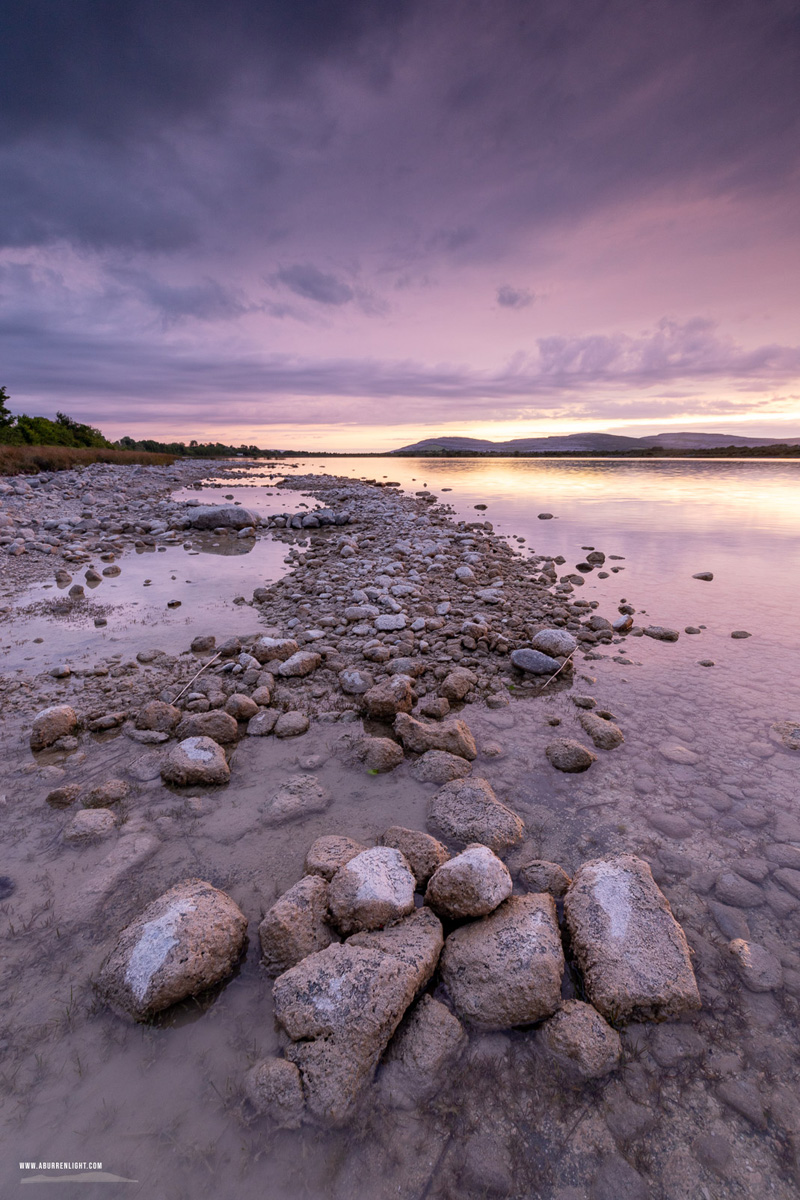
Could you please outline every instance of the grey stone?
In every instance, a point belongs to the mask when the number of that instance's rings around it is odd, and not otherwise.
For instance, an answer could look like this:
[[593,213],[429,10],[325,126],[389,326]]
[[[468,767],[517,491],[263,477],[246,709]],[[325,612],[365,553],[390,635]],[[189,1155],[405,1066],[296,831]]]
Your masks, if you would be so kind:
[[389,738],[382,738],[366,737],[359,742],[356,748],[356,755],[370,772],[384,773],[395,769],[404,759],[403,749],[398,743]]
[[666,627],[654,625],[649,625],[643,631],[645,635],[656,640],[668,642],[677,642],[679,639],[679,631]]
[[429,1099],[439,1091],[446,1078],[447,1073],[464,1051],[468,1040],[462,1025],[446,1006],[429,995],[424,995],[408,1012],[389,1046],[380,1075],[381,1094],[390,1106],[410,1109]]
[[206,530],[213,530],[221,527],[238,530],[251,526],[257,526],[259,522],[258,515],[242,506],[233,505],[217,506],[201,506],[188,509],[187,514],[192,526],[197,529]]
[[745,908],[757,907],[763,904],[765,899],[762,888],[750,882],[735,872],[724,872],[717,880],[715,886],[715,895],[722,903],[736,907]]
[[538,631],[532,640],[531,645],[533,649],[553,658],[570,656],[577,648],[578,643],[575,637],[565,629],[549,628]]
[[545,753],[552,766],[560,771],[568,773],[579,773],[588,769],[597,757],[594,753],[573,739],[559,738],[547,745]]
[[510,656],[511,662],[518,669],[537,676],[547,676],[552,675],[560,669],[561,665],[556,659],[536,649],[526,648],[521,648],[513,651]]
[[430,782],[440,784],[469,776],[472,771],[472,765],[468,760],[441,750],[430,750],[421,756],[412,766],[412,770],[415,777],[423,782]]
[[230,974],[244,947],[248,920],[229,896],[201,880],[189,880],[170,889],[146,908],[144,912],[123,931],[115,947],[102,966],[97,984],[99,992],[116,1011],[144,1020],[175,1003],[204,991],[225,979]]
[[211,739],[222,745],[230,744],[238,740],[238,724],[235,718],[221,709],[204,712],[192,713],[185,716],[178,725],[175,734],[179,739],[192,738],[200,738]]
[[789,720],[772,724],[769,733],[771,741],[787,749],[794,751],[800,751],[800,722]]
[[422,754],[429,750],[441,750],[472,761],[477,757],[477,748],[473,737],[467,725],[461,720],[442,721],[435,724],[426,724],[405,713],[398,713],[394,723],[394,729],[405,747],[415,753]]
[[78,811],[60,835],[65,843],[77,845],[93,843],[105,839],[114,833],[116,826],[116,819],[114,814],[110,809],[95,808]]
[[445,943],[440,965],[442,979],[457,1012],[462,1018],[481,1028],[497,1030],[532,1023],[550,1015],[559,1007],[564,962],[553,897],[544,895],[529,895],[520,897],[512,896],[489,916],[461,927],[449,935]]
[[347,668],[339,672],[338,678],[341,689],[348,695],[362,695],[368,692],[374,685],[374,679],[370,673],[355,668]]
[[322,664],[322,657],[318,653],[307,651],[298,651],[282,662],[277,672],[280,676],[289,678],[296,677],[305,677],[317,669]]
[[271,709],[267,708],[260,711],[248,721],[247,728],[247,736],[266,736],[272,733],[274,730],[280,715],[276,709]]
[[478,844],[471,846],[439,867],[429,881],[424,899],[438,916],[453,920],[485,916],[495,910],[512,892],[513,886],[510,874],[504,863],[486,846]]
[[467,780],[456,780],[443,786],[431,799],[428,810],[428,824],[433,830],[449,840],[466,845],[476,841],[487,846],[498,855],[523,840],[524,826],[519,817],[498,800],[488,782],[482,779],[471,778]]
[[399,851],[391,847],[379,846],[362,852],[351,859],[338,870],[330,882],[328,900],[332,921],[343,934],[379,928],[412,912],[414,907],[415,879],[405,859]]
[[298,711],[291,711],[280,714],[274,728],[274,733],[279,738],[299,736],[308,731],[310,722],[307,715]]
[[582,971],[588,998],[608,1021],[660,1019],[699,1009],[700,999],[685,937],[645,862],[633,855],[619,855],[582,864],[564,899],[565,916],[576,958]]
[[264,636],[258,638],[251,648],[251,653],[258,662],[262,664],[274,661],[286,661],[299,650],[298,644],[294,639],[286,638],[276,638]]
[[329,793],[313,775],[303,774],[290,777],[260,809],[264,822],[269,825],[275,825],[323,811],[329,806],[331,798]]
[[729,945],[729,950],[733,957],[743,982],[750,991],[759,992],[766,992],[779,989],[783,984],[783,968],[778,958],[763,947],[743,939],[734,939]]
[[198,736],[186,738],[173,748],[162,761],[160,769],[161,776],[164,782],[180,786],[196,784],[224,784],[230,781],[230,769],[223,749],[217,742],[208,737]]

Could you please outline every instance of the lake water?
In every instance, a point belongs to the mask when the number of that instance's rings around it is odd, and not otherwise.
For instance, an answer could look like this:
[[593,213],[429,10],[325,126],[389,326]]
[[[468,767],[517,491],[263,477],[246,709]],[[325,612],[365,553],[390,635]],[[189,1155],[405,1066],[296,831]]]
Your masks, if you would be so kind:
[[[688,935],[703,1002],[702,1012],[675,1024],[629,1026],[623,1033],[624,1061],[613,1077],[576,1089],[554,1075],[529,1032],[475,1036],[448,1088],[421,1111],[392,1110],[377,1092],[374,1108],[357,1126],[329,1134],[310,1129],[274,1134],[242,1111],[239,1080],[254,1059],[280,1048],[253,944],[241,971],[209,1008],[151,1028],[131,1028],[72,993],[71,981],[95,971],[107,942],[76,929],[55,932],[45,913],[15,932],[16,1005],[40,1036],[34,1049],[6,1040],[5,1096],[13,1158],[75,1157],[80,1146],[138,1184],[119,1185],[119,1194],[175,1200],[208,1195],[259,1200],[442,1200],[503,1197],[525,1200],[756,1200],[797,1196],[800,1153],[797,1034],[800,1011],[800,873],[800,773],[800,753],[785,748],[772,726],[799,720],[800,463],[715,461],[306,459],[295,469],[399,482],[404,489],[433,491],[463,520],[489,520],[522,554],[562,555],[569,573],[592,546],[605,552],[607,578],[592,570],[577,594],[612,619],[623,599],[637,608],[636,620],[681,630],[677,644],[632,637],[579,658],[573,687],[497,710],[464,709],[481,751],[475,768],[526,821],[529,852],[574,872],[585,859],[619,851],[645,857]],[[423,828],[429,790],[403,768],[383,777],[357,775],[330,752],[342,730],[323,726],[295,743],[258,739],[237,753],[234,783],[189,813],[175,796],[148,795],[165,846],[131,886],[153,896],[181,871],[232,887],[245,909],[268,905],[300,876],[306,846],[320,833],[346,833],[370,844],[391,823]],[[66,878],[42,813],[42,785],[19,773],[12,781],[18,803],[6,834],[7,858],[31,891],[81,886],[104,851],[87,851]],[[581,775],[562,775],[548,766],[543,750],[554,735],[582,737],[571,695],[581,692],[613,715],[626,739]],[[322,758],[315,774],[336,798],[330,809],[300,824],[266,830],[254,817],[265,789],[299,770],[312,752]],[[277,545],[264,540],[235,560],[209,556],[217,629],[229,599],[278,570]],[[269,488],[263,464],[242,464],[239,478],[224,478],[225,493],[260,511],[292,510],[315,501]],[[734,936],[759,944],[780,964],[781,983],[761,992],[744,986],[727,948]],[[119,738],[89,746],[85,772],[92,778],[121,772],[140,749]],[[164,573],[202,560],[175,549],[145,556]],[[142,631],[118,624],[114,634],[135,652]],[[139,594],[142,555],[128,561]],[[65,1185],[60,1195],[83,1196],[86,1185]],[[190,493],[219,501],[219,488]],[[713,583],[691,578],[700,571],[713,571]]]

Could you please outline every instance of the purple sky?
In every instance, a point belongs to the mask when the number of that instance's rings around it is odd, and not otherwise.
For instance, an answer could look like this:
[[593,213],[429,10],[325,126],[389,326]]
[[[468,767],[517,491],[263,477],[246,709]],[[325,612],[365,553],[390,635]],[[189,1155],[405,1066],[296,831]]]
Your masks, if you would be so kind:
[[671,428],[699,428],[760,435],[800,434],[800,102],[800,10],[793,0],[230,0],[31,0],[6,13],[0,49],[0,376],[15,409],[52,415],[61,408],[115,436],[212,437],[276,447],[384,449],[442,432],[498,438],[592,429],[639,433]]

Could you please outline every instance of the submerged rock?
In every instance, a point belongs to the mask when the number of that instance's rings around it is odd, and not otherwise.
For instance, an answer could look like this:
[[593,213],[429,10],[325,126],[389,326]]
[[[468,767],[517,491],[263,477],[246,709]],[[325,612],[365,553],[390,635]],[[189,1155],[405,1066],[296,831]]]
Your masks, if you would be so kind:
[[671,912],[668,902],[654,882],[648,863],[632,855],[621,855],[583,863],[564,899],[565,915],[575,955],[581,969],[589,1001],[610,1021],[660,1019],[699,1009],[700,999],[685,936]]
[[429,995],[423,995],[407,1014],[389,1046],[380,1076],[381,1095],[391,1107],[410,1109],[430,1099],[439,1090],[446,1080],[447,1073],[463,1052],[468,1042],[467,1034],[459,1021],[446,1006]]
[[333,922],[344,934],[364,930],[376,929],[412,912],[414,907],[415,879],[405,859],[399,851],[391,847],[379,846],[364,851],[352,858],[339,869],[331,880],[328,901]]
[[615,1069],[621,1056],[621,1040],[618,1033],[610,1026],[593,1006],[577,1000],[565,1000],[558,1012],[544,1023],[540,1032],[542,1043],[564,1073],[580,1082],[603,1077]]
[[523,840],[524,828],[522,821],[514,812],[498,800],[488,782],[482,779],[471,778],[466,780],[457,780],[445,785],[431,799],[428,810],[428,825],[449,840],[466,844],[480,842],[499,855]]
[[560,738],[555,740],[546,747],[546,755],[552,766],[560,771],[568,773],[579,773],[588,769],[597,757],[594,753],[573,739]]
[[415,777],[423,782],[429,782],[441,784],[470,775],[472,770],[471,764],[468,760],[441,750],[430,750],[421,756],[413,765],[412,770]]
[[116,819],[114,813],[106,808],[83,809],[76,814],[63,831],[61,837],[65,843],[76,845],[93,843],[108,838],[116,829]]
[[369,771],[384,773],[395,769],[403,760],[404,756],[402,747],[396,742],[389,738],[378,738],[366,737],[356,746],[356,755]]
[[783,969],[781,963],[774,955],[758,944],[741,939],[733,939],[728,948],[735,961],[743,982],[750,992],[766,992],[778,989],[783,985]]
[[439,916],[454,920],[487,915],[495,909],[511,894],[513,887],[511,876],[505,864],[485,845],[472,845],[437,869],[429,881],[425,895],[426,902]]
[[645,635],[653,639],[668,642],[677,642],[679,639],[679,631],[666,627],[653,625],[649,625],[643,631]]
[[584,711],[580,714],[579,719],[581,726],[591,739],[596,747],[605,750],[610,750],[616,748],[624,742],[624,735],[616,724],[593,713]]
[[561,898],[566,892],[572,880],[559,865],[545,860],[533,860],[523,865],[519,870],[519,879],[528,892],[535,893],[548,892],[556,898]]
[[145,1020],[175,1003],[204,991],[228,977],[240,956],[245,942],[247,920],[231,898],[208,883],[200,880],[189,880],[170,889],[146,908],[144,912],[123,931],[115,947],[102,966],[97,984],[98,990],[111,1007],[138,1020]]
[[230,768],[227,762],[224,751],[220,745],[209,737],[193,736],[185,739],[172,749],[161,764],[160,773],[164,782],[180,786],[195,784],[224,784],[230,781]]
[[331,798],[328,792],[313,775],[302,774],[290,777],[260,809],[265,823],[275,825],[314,813],[323,811],[328,807]]
[[276,1128],[295,1129],[299,1127],[304,1116],[305,1104],[300,1073],[294,1063],[282,1058],[268,1058],[261,1061],[248,1071],[243,1081],[245,1094],[251,1105],[259,1115],[267,1117]]
[[771,741],[793,751],[800,751],[800,722],[789,720],[772,724],[769,734]]
[[281,896],[267,913],[258,927],[263,961],[269,974],[280,974],[310,954],[325,948],[337,939],[327,922],[328,908],[328,885],[319,874],[308,874]]
[[462,1018],[481,1028],[498,1030],[532,1023],[553,1014],[560,1005],[564,960],[554,901],[550,895],[511,896],[491,915],[461,927],[449,935],[445,943],[440,966],[442,978],[457,1012]]

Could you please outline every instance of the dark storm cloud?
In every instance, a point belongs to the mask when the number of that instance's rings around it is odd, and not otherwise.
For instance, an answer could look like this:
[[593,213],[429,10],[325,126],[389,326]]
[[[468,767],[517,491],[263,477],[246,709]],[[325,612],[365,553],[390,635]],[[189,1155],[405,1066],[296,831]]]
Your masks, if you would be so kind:
[[299,296],[325,305],[338,306],[346,304],[354,299],[354,291],[349,285],[332,274],[323,271],[311,264],[297,264],[279,269],[274,276],[275,282],[282,284]]
[[496,297],[498,305],[502,307],[514,309],[521,309],[529,306],[534,301],[534,295],[530,290],[522,288],[517,288],[507,285],[502,285],[497,290]]
[[700,183],[715,195],[775,190],[791,178],[797,163],[800,78],[798,12],[794,0],[673,1],[633,0],[425,0],[231,0],[222,8],[216,0],[32,0],[6,9],[0,49],[0,242],[16,246],[66,239],[85,245],[175,252],[213,237],[240,246],[253,238],[319,234],[395,247],[399,262],[435,256],[467,257],[498,252],[519,229],[567,221],[611,201],[630,200],[666,183],[677,188]]
[[171,325],[184,319],[191,318],[203,321],[232,320],[248,312],[257,311],[260,307],[249,302],[242,296],[224,286],[215,279],[207,277],[194,284],[173,284],[162,281],[146,272],[114,267],[109,273],[120,283],[136,294],[161,317],[164,324]]

